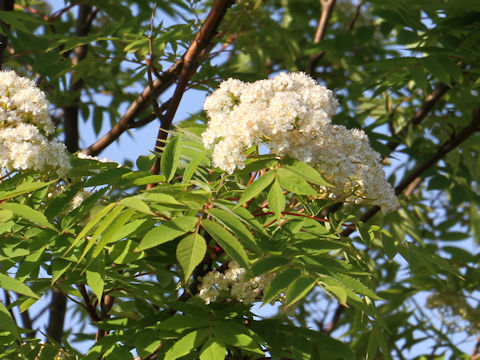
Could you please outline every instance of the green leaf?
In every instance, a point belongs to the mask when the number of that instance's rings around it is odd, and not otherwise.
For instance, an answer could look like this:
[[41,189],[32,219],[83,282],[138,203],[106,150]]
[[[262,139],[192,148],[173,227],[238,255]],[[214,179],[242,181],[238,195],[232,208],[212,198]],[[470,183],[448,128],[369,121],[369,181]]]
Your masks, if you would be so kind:
[[40,297],[32,291],[29,287],[20,281],[5,274],[0,274],[0,288],[3,288],[5,290],[13,291],[20,294],[37,299]]
[[374,240],[374,236],[373,232],[370,231],[370,227],[366,224],[359,222],[356,226],[358,231],[360,235],[361,240],[369,247],[373,246],[372,245],[372,241]]
[[203,159],[205,157],[206,151],[204,151],[200,153],[197,153],[194,159],[188,163],[188,164],[184,171],[182,181],[186,185],[191,179],[196,170]]
[[237,347],[262,355],[265,353],[260,349],[259,341],[255,341],[255,334],[242,326],[232,321],[223,321],[219,320],[214,322],[214,325],[212,330],[214,337],[229,345]]
[[73,263],[72,262],[62,258],[58,257],[52,260],[51,269],[52,267],[52,274],[51,285],[55,284],[55,283],[65,272]]
[[19,338],[19,330],[11,316],[8,310],[3,304],[4,303],[0,302],[0,329],[2,329],[6,330],[12,335],[16,338]]
[[241,196],[237,205],[241,205],[245,203],[255,197],[262,192],[265,188],[269,186],[275,178],[275,171],[269,171],[261,176],[255,181],[248,186]]
[[366,360],[374,360],[376,354],[378,350],[378,339],[377,335],[375,331],[370,331],[370,333],[368,343],[366,356]]
[[85,257],[88,252],[96,243],[104,231],[108,229],[111,225],[118,217],[118,216],[123,209],[122,205],[117,206],[111,211],[99,222],[98,221],[97,227],[93,235],[88,240],[85,247],[83,252],[77,263],[80,263],[83,258]]
[[284,168],[280,168],[278,171],[278,179],[282,187],[296,194],[303,195],[310,195],[314,196],[318,194],[308,183],[303,177],[299,175],[295,172],[288,170]]
[[161,343],[161,338],[159,334],[153,330],[149,329],[141,329],[135,337],[135,347],[138,354],[141,358],[145,358],[155,352],[155,351]]
[[255,238],[243,223],[234,215],[228,212],[221,209],[213,208],[211,209],[207,209],[207,213],[218,219],[221,222],[233,233],[237,235],[243,244],[250,250],[254,251],[258,251],[258,247]]
[[191,332],[187,334],[179,340],[166,352],[164,360],[174,360],[179,358],[190,353],[197,347],[207,338],[208,334],[208,329],[199,329]]
[[424,93],[428,93],[428,81],[423,66],[419,64],[411,64],[408,66],[408,70],[412,78],[416,84]]
[[172,240],[192,230],[199,220],[197,217],[189,216],[182,216],[171,220],[165,221],[158,226],[150,230],[143,238],[140,243],[134,251],[140,251],[148,249],[159,245]]
[[284,265],[290,263],[290,259],[280,256],[269,256],[271,257],[264,258],[258,261],[251,267],[250,272],[251,276],[253,277],[264,274],[271,271],[275,270]]
[[447,241],[455,241],[464,240],[470,237],[470,234],[467,232],[443,232],[445,233],[441,233],[439,238],[442,240]]
[[0,210],[0,223],[4,223],[11,219],[13,216],[13,212],[9,210]]
[[142,213],[149,214],[153,215],[153,213],[148,205],[143,201],[134,195],[133,197],[131,197],[123,198],[119,203],[119,204],[124,205],[135,210]]
[[373,332],[376,337],[382,351],[383,358],[387,360],[392,360],[391,354],[390,353],[390,349],[389,349],[385,338],[382,332],[377,323],[374,325]]
[[0,191],[0,200],[11,199],[17,196],[35,191],[36,190],[43,188],[53,183],[53,181],[51,182],[25,182],[15,187],[15,189],[10,191]]
[[116,203],[111,203],[105,207],[100,211],[88,222],[77,236],[74,241],[68,249],[66,250],[65,254],[66,254],[79,243],[80,240],[86,236],[89,232],[91,230],[102,220],[102,218],[114,208],[116,207]]
[[99,301],[102,297],[105,281],[104,282],[105,274],[105,265],[104,256],[99,256],[93,260],[90,264],[86,271],[87,284],[92,290]]
[[449,75],[441,64],[436,56],[428,56],[421,59],[423,62],[425,66],[430,72],[431,74],[442,82],[448,85],[451,85],[450,80],[450,75]]
[[385,252],[389,260],[393,259],[397,253],[395,242],[391,237],[384,234],[382,234],[382,244]]
[[293,281],[299,277],[301,273],[299,269],[289,268],[276,276],[266,290],[265,290],[263,298],[263,304],[269,303],[274,300],[276,296],[285,290]]
[[78,222],[84,219],[86,214],[96,205],[100,199],[107,191],[109,187],[105,187],[95,192],[82,202],[82,204],[65,216],[62,220],[61,224],[62,230],[68,230]]
[[107,228],[98,241],[92,254],[92,258],[97,257],[103,250],[106,245],[112,241],[119,240],[123,238],[132,232],[147,220],[137,220],[126,225],[125,224],[131,217],[133,214],[133,210],[125,210],[117,217],[114,220]]
[[279,222],[282,217],[282,212],[285,207],[285,197],[282,189],[277,179],[273,183],[267,196],[267,200],[269,208],[273,211],[276,217]]
[[350,288],[352,290],[359,294],[361,294],[369,297],[372,299],[378,300],[382,300],[381,298],[374,294],[372,290],[371,290],[358,280],[344,274],[334,274],[334,278],[338,280],[343,284]]
[[76,36],[70,36],[67,38],[63,38],[53,43],[44,51],[48,52],[57,47],[62,46],[60,53],[64,53],[70,50],[79,46],[93,42],[104,41],[111,40],[109,41],[122,40],[119,38],[110,37],[97,34],[93,34],[91,35],[74,37]]
[[230,257],[236,261],[241,267],[248,268],[248,257],[242,245],[230,232],[225,229],[220,225],[213,221],[207,220],[202,220],[202,225],[209,234],[214,238]]
[[286,293],[286,300],[285,304],[288,306],[293,304],[299,301],[306,296],[309,292],[315,285],[317,280],[311,276],[303,275],[294,280],[288,287]]
[[169,139],[161,157],[161,168],[162,174],[166,176],[168,183],[174,177],[178,164],[180,157],[181,148],[182,134]]
[[344,288],[343,288],[339,286],[330,286],[328,285],[324,287],[324,289],[334,295],[338,300],[340,304],[345,306],[346,304],[347,297],[347,293]]
[[6,203],[0,206],[2,210],[10,210],[16,215],[24,219],[44,227],[55,230],[55,227],[49,223],[47,219],[43,213],[30,207],[26,205],[14,203]]
[[205,343],[202,348],[200,355],[200,360],[224,360],[226,356],[226,347],[224,343],[216,339],[210,338]]
[[325,186],[333,186],[326,181],[323,177],[316,169],[309,165],[296,159],[289,158],[284,160],[284,168],[285,168],[299,175],[309,182],[315,184]]
[[184,273],[185,283],[189,280],[188,279],[197,265],[201,263],[204,257],[207,250],[206,241],[200,234],[194,233],[182,239],[179,243],[176,250],[176,255],[179,262],[183,269]]

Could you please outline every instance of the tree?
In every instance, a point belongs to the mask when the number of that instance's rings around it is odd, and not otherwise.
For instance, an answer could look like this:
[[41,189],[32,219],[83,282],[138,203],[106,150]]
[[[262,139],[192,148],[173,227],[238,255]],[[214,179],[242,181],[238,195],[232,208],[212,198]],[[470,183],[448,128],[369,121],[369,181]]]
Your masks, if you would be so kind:
[[[34,80],[53,106],[49,110],[40,90],[11,72],[0,74],[0,143],[2,177],[0,181],[0,283],[6,299],[0,306],[1,358],[36,359],[197,359],[331,359],[480,358],[480,343],[474,341],[479,329],[478,254],[459,240],[480,240],[479,144],[480,2],[469,0],[382,1],[312,0],[278,1],[241,0],[190,1],[66,1],[63,8],[53,13],[47,2],[23,0],[0,1],[0,66]],[[143,144],[145,155],[124,166],[93,158],[126,133],[153,122],[161,124],[156,144]],[[193,88],[209,94],[203,111],[179,123],[175,116],[183,95]],[[79,121],[90,122],[99,138],[83,150],[79,146]],[[277,303],[274,317],[255,316],[251,304]],[[41,300],[49,302],[47,324],[42,324],[31,310]],[[378,159],[382,159],[394,190],[384,181]],[[62,146],[52,138],[52,131],[73,155],[66,161]],[[78,316],[77,325],[65,316],[67,308]],[[108,118],[112,129],[105,134],[98,133]],[[93,334],[77,328],[88,323],[96,329]],[[87,349],[74,347],[76,341],[89,340]],[[29,95],[12,100],[24,85]],[[23,144],[28,144],[30,160],[24,162]]]

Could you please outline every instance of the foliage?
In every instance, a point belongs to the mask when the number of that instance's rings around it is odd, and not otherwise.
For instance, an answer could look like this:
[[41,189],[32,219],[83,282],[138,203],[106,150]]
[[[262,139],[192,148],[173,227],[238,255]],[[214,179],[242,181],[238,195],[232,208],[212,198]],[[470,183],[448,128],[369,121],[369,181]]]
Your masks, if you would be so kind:
[[[66,1],[60,11],[52,12],[50,5],[41,1],[16,0],[13,12],[8,7],[13,1],[0,2],[1,67],[35,78],[53,106],[52,117],[69,150],[96,156],[125,132],[160,120],[157,146],[148,143],[134,167],[72,154],[72,166],[64,180],[34,170],[8,173],[0,181],[0,286],[6,294],[0,306],[0,358],[9,359],[229,359],[312,359],[471,358],[477,358],[480,317],[478,310],[478,253],[462,240],[480,241],[479,141],[480,3],[474,0],[377,1],[292,0],[192,1]],[[202,146],[201,135],[208,120],[203,112],[171,125],[183,94],[192,88],[211,93],[223,79],[234,78],[252,82],[284,71],[306,71],[336,94],[340,105],[333,123],[366,131],[373,148],[381,154],[401,204],[397,211],[383,216],[377,207],[341,203],[323,198],[319,190],[328,183],[315,168],[293,159],[276,157],[255,146],[250,148],[244,169],[229,174],[211,166],[211,152]],[[225,288],[207,305],[199,295],[208,272],[227,273],[234,263],[245,269],[244,283],[256,278],[271,280],[255,296],[255,305],[240,301]],[[86,149],[79,149],[78,120],[89,122],[97,134],[107,121],[113,129]],[[48,305],[48,322],[36,318],[42,303]],[[261,311],[275,301],[271,317]],[[169,88],[175,89],[169,100],[163,102]]]

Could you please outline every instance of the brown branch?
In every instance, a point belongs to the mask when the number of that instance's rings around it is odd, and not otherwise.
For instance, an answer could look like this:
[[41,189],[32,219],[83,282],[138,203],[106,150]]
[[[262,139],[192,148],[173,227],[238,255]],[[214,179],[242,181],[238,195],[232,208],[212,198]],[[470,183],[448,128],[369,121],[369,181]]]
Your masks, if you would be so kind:
[[[428,160],[419,166],[412,173],[405,177],[399,185],[395,189],[396,196],[405,190],[405,195],[408,197],[421,182],[421,175],[439,160],[443,158],[447,153],[454,149],[466,140],[477,131],[480,131],[480,107],[473,112],[473,118],[471,124],[462,130],[458,135],[453,137],[442,145]],[[332,320],[325,332],[326,334],[330,334],[336,327],[341,315],[345,308],[339,304]],[[370,219],[380,210],[380,206],[374,206],[367,211],[361,218],[362,223]],[[346,237],[352,234],[355,230],[351,228],[348,228],[341,232],[341,236]]]
[[[431,156],[423,163],[418,166],[415,170],[405,177],[395,189],[395,194],[399,195],[413,183],[417,181],[416,179],[418,178],[433,166],[436,162],[445,157],[446,154],[453,150],[476,132],[480,130],[480,107],[474,110],[472,118],[472,122],[459,133],[447,141]],[[361,222],[366,222],[376,214],[380,210],[380,206],[374,206],[365,213],[361,218]],[[351,229],[345,229],[340,235],[345,237],[348,236],[355,230]]]
[[[440,83],[438,87],[430,94],[426,98],[422,105],[404,127],[400,130],[394,134],[394,138],[399,139],[403,137],[406,133],[410,127],[418,126],[431,111],[438,102],[451,88],[443,83]],[[387,146],[392,152],[400,145],[399,141],[392,140],[388,142]]]
[[[78,151],[79,132],[78,129],[79,109],[80,97],[80,92],[84,84],[83,79],[78,79],[70,84],[69,92],[75,94],[76,94],[72,104],[64,108],[64,122],[65,144],[71,153]],[[92,11],[92,7],[87,5],[80,5],[79,9],[76,33],[77,36],[86,36],[90,30],[92,22],[96,12]],[[89,45],[85,44],[74,49],[73,53],[72,64],[76,65],[86,58]],[[75,75],[74,69],[71,73],[71,78],[73,79]]]
[[[312,43],[316,44],[320,42],[324,38],[328,25],[331,16],[336,0],[320,0],[322,7],[322,9],[318,24],[314,38]],[[311,56],[307,68],[307,74],[313,75],[318,62],[322,58],[325,53],[323,50],[319,53]]]
[[[23,327],[26,329],[33,330],[33,322],[30,316],[28,309],[27,309],[20,313],[20,314],[22,321]],[[33,332],[29,332],[26,336],[29,338],[35,338],[35,331],[31,331]]]
[[348,31],[352,31],[355,25],[355,24],[359,17],[361,8],[365,2],[362,0],[357,4],[355,13],[348,27]]
[[[110,131],[87,148],[81,151],[84,153],[93,156],[97,155],[117,139],[126,131],[131,128],[139,127],[142,121],[135,123],[134,120],[140,113],[144,111],[151,102],[151,91],[157,97],[171,86],[175,81],[183,66],[184,60],[183,58],[176,62],[157,79],[153,81],[153,86],[148,85],[143,91],[130,105],[118,123],[114,125]],[[148,121],[145,121],[145,124],[154,120],[155,116]]]
[[[170,101],[165,114],[162,119],[161,127],[158,134],[154,150],[159,151],[168,136],[167,132],[170,128],[182,97],[190,79],[194,73],[198,65],[197,61],[203,50],[207,49],[217,31],[219,26],[225,15],[227,10],[233,5],[234,0],[216,0],[204,23],[198,32],[194,40],[190,45],[183,58],[184,62],[175,91]],[[154,174],[160,173],[160,158],[159,156],[150,171]]]
[[52,299],[50,303],[49,310],[49,324],[47,330],[47,335],[56,342],[60,343],[63,335],[64,322],[65,318],[67,299],[65,295],[57,289],[52,289]]
[[472,356],[471,354],[470,360],[475,360],[480,358],[480,353],[479,355],[480,349],[480,337],[476,339],[478,340],[477,341],[472,351]]
[[[113,307],[115,299],[113,296],[107,294],[103,294],[102,297],[100,304],[101,310],[101,314],[100,316],[101,320],[105,320],[109,318],[108,314],[112,307]],[[96,342],[107,335],[110,331],[99,328],[98,327],[95,339]]]
[[81,294],[86,306],[87,311],[92,321],[96,322],[100,320],[100,318],[97,313],[95,307],[94,307],[88,294],[84,284],[80,284],[77,286]]
[[340,319],[341,315],[345,309],[345,308],[343,305],[339,304],[336,309],[333,317],[327,328],[326,328],[324,332],[326,335],[330,335],[336,327]]

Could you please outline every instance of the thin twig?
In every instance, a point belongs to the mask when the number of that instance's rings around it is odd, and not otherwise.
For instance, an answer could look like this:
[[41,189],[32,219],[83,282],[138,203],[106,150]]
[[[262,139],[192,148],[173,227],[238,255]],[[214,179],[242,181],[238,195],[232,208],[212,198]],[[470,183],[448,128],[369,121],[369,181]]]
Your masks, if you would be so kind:
[[352,31],[355,25],[355,24],[359,17],[361,8],[365,2],[362,0],[357,4],[355,13],[351,21],[348,26],[348,31]]
[[[322,10],[314,38],[312,43],[316,44],[320,42],[325,36],[328,25],[336,0],[320,0],[322,6]],[[314,75],[314,72],[318,62],[325,53],[323,50],[319,53],[315,54],[311,56],[307,68],[306,72],[312,76]]]
[[154,3],[151,16],[150,31],[149,38],[148,36],[149,42],[149,53],[150,57],[147,62],[148,71],[147,71],[150,90],[151,101],[156,117],[162,122],[162,113],[159,108],[157,100],[153,92],[153,81],[152,72],[155,70],[154,65],[154,59],[155,57],[153,48],[154,28],[154,18],[156,7],[156,3]]

